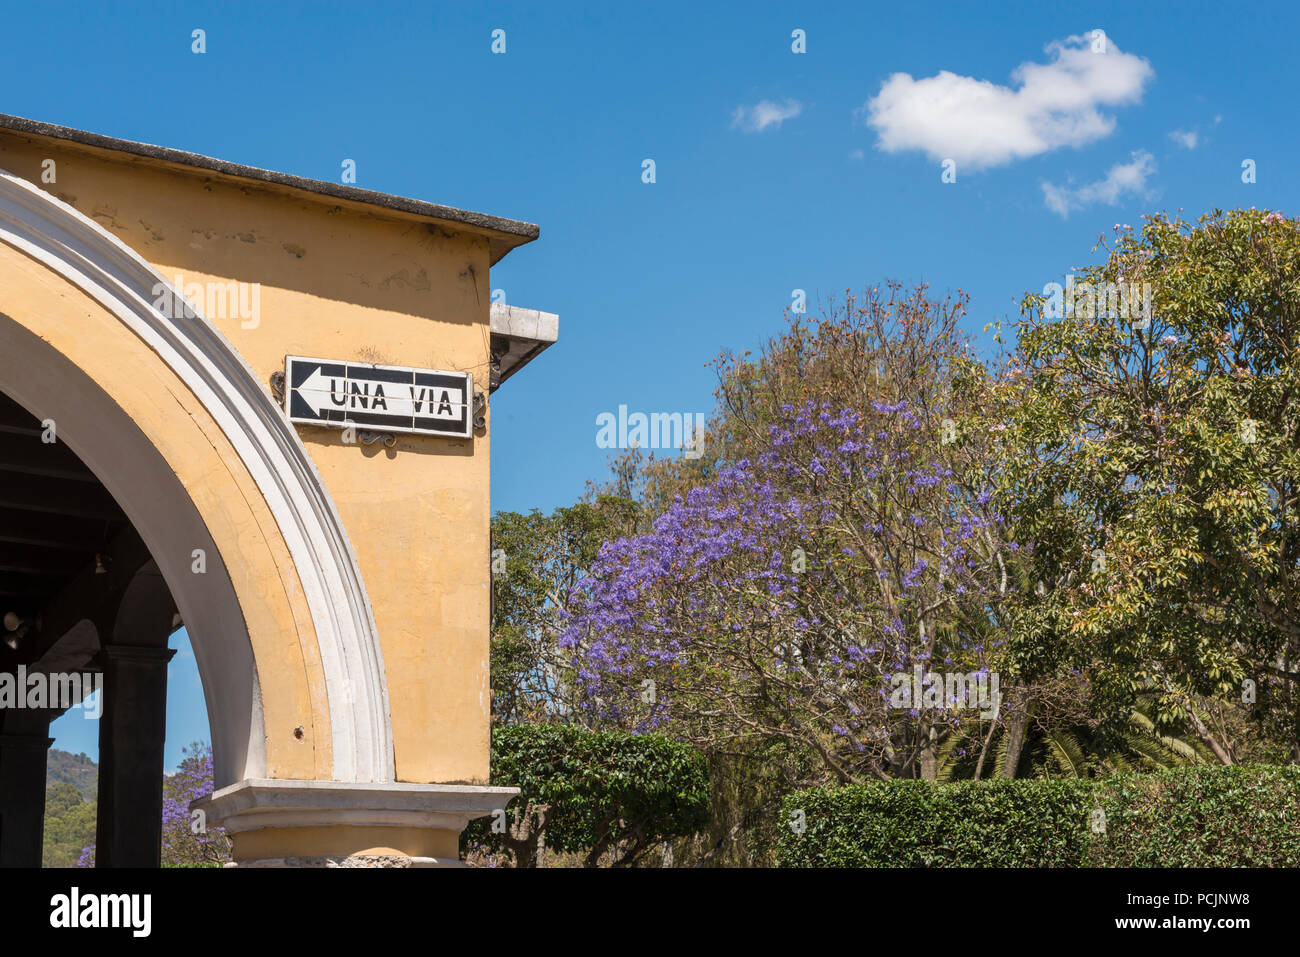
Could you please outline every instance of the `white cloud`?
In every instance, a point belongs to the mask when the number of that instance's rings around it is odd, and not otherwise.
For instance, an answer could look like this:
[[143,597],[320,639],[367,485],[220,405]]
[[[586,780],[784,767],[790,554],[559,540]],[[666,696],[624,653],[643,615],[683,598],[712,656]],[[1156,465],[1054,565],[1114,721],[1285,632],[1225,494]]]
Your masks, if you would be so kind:
[[1143,149],[1132,153],[1132,160],[1127,163],[1119,163],[1111,168],[1103,179],[1079,187],[1059,186],[1044,182],[1042,187],[1046,204],[1049,209],[1065,219],[1073,211],[1098,202],[1117,206],[1124,196],[1145,193],[1147,180],[1156,170],[1156,164],[1152,155]]
[[1011,75],[1017,89],[946,71],[919,80],[906,73],[895,73],[883,83],[880,92],[863,106],[867,124],[877,131],[879,148],[889,152],[920,150],[939,162],[950,158],[966,168],[998,166],[1067,146],[1080,146],[1111,134],[1116,120],[1098,108],[1138,102],[1154,71],[1144,58],[1122,52],[1107,37],[1102,44],[1104,52],[1095,52],[1091,35],[1073,37],[1046,45],[1051,63],[1022,63]]
[[802,104],[792,99],[786,99],[781,102],[763,100],[751,107],[739,106],[733,113],[731,128],[738,128],[748,132],[761,132],[772,126],[779,127],[784,121],[799,116],[803,108]]
[[1195,131],[1189,131],[1173,130],[1168,135],[1173,141],[1187,150],[1193,150],[1198,146],[1199,134]]

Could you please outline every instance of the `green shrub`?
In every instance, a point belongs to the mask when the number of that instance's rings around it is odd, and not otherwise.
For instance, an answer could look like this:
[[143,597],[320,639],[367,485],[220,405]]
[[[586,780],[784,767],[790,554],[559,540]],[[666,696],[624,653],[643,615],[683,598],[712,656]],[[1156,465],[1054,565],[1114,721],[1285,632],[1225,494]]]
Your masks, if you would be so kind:
[[594,732],[570,725],[519,725],[494,728],[491,755],[491,783],[521,788],[505,818],[510,828],[503,834],[490,817],[473,822],[462,837],[462,848],[510,849],[519,865],[532,865],[540,842],[552,850],[585,854],[588,865],[595,865],[607,854],[617,864],[632,864],[661,841],[696,833],[707,827],[711,808],[706,760],[698,750],[659,734],[636,735],[620,732]]
[[1126,774],[1098,779],[1032,779],[936,784],[920,781],[894,781],[794,792],[784,800],[777,861],[786,867],[900,867],[1265,866],[1292,867],[1300,865],[1300,767],[1249,766],[1177,768],[1146,775]]
[[1150,776],[1126,775],[1103,780],[1107,821],[1106,835],[1090,844],[1087,864],[1097,866],[1140,867],[1293,867],[1300,866],[1300,766],[1237,765],[1186,768]]

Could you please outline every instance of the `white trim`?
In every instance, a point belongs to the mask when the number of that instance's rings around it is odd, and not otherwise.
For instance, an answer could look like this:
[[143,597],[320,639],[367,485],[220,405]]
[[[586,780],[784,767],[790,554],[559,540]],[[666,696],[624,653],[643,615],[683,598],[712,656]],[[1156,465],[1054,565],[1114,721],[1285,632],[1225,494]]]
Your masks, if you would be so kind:
[[0,240],[47,266],[104,306],[156,353],[195,394],[232,444],[274,515],[298,573],[313,622],[325,676],[332,733],[334,776],[337,780],[382,782],[394,780],[392,729],[382,651],[362,578],[340,517],[302,442],[247,364],[220,332],[190,303],[196,318],[173,320],[154,307],[156,287],[166,288],[179,303],[184,297],[142,258],[95,222],[26,181],[0,169]]

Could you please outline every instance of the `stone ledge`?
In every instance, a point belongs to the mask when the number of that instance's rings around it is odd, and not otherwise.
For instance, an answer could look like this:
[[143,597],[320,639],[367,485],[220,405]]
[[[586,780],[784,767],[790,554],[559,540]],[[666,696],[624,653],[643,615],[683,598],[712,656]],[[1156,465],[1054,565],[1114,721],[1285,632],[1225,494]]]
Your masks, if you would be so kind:
[[493,392],[503,383],[558,340],[558,315],[499,303],[492,303],[490,309],[490,327],[494,365],[489,381],[489,392]]
[[443,868],[459,868],[468,866],[459,860],[443,858],[421,857],[358,855],[344,856],[331,855],[325,856],[272,858],[241,862],[230,862],[223,866],[230,868]]
[[204,811],[210,824],[223,827],[232,834],[255,829],[347,826],[362,827],[378,826],[462,830],[470,820],[488,815],[497,808],[504,808],[519,793],[517,788],[462,785],[395,783],[367,783],[273,779],[250,779],[228,786],[192,803],[190,808]]

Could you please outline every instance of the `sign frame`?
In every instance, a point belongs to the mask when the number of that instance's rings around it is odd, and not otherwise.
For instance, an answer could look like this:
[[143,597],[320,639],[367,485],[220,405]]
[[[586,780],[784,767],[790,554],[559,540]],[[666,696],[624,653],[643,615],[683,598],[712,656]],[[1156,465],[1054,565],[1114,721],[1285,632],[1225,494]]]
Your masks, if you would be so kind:
[[[290,355],[285,355],[283,410],[291,423],[327,428],[364,428],[372,431],[464,439],[474,438],[474,386],[472,373]],[[461,415],[449,419],[439,415],[418,413],[448,404]],[[438,402],[449,390],[462,391],[464,402]],[[338,409],[336,382],[343,380],[345,405]],[[316,387],[308,387],[314,376],[318,376]],[[326,390],[319,387],[320,382],[330,382]],[[432,390],[441,390],[441,397]],[[328,406],[320,400],[325,396]]]

